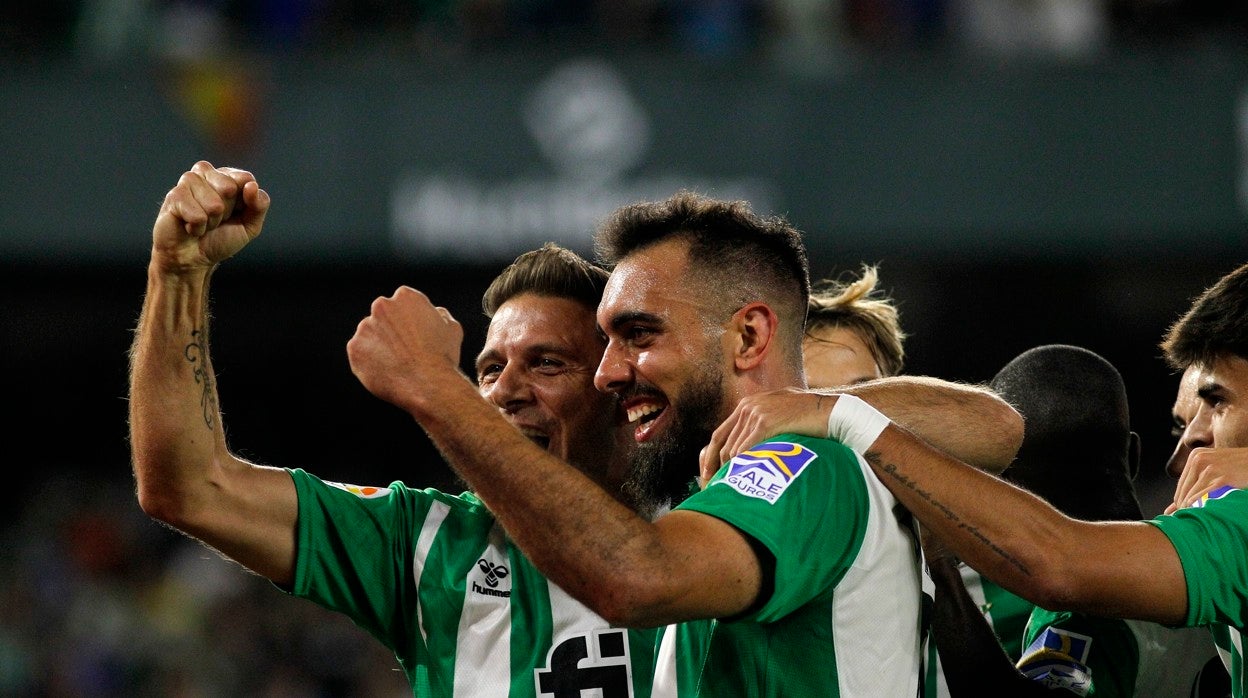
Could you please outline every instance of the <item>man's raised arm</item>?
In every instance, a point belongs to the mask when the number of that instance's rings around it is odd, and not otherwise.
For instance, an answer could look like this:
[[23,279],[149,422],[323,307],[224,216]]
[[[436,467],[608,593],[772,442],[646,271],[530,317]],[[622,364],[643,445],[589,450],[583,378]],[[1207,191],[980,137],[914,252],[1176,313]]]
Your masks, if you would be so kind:
[[250,569],[279,583],[289,582],[293,572],[296,496],[291,478],[282,470],[257,466],[238,459],[227,448],[208,342],[208,288],[215,266],[236,253],[259,234],[271,201],[250,172],[231,168],[216,168],[203,160],[192,167],[165,196],[154,225],[145,299],[130,353],[129,421],[132,462],[139,503],[147,514],[199,540]]

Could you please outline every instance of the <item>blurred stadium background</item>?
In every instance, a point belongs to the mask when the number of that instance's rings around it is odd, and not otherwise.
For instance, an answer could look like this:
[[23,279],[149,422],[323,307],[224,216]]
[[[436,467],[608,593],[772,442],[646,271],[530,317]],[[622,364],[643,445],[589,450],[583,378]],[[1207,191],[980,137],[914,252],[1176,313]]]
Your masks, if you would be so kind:
[[151,224],[164,192],[198,159],[252,169],[275,200],[264,236],[215,275],[214,352],[231,444],[258,462],[305,467],[329,479],[456,487],[415,423],[357,386],[343,348],[372,299],[406,283],[422,289],[465,322],[469,355],[484,337],[478,297],[493,274],[523,250],[552,239],[588,254],[596,219],[620,203],[692,188],[786,216],[807,234],[815,277],[835,276],[875,262],[909,332],[907,372],[979,383],[1029,346],[1054,342],[1079,344],[1105,355],[1124,373],[1145,454],[1139,490],[1147,514],[1160,512],[1172,485],[1160,471],[1171,449],[1169,410],[1177,380],[1160,361],[1156,342],[1197,292],[1244,261],[1248,198],[1248,15],[1245,3],[1147,0],[294,0],[49,0],[0,8],[0,264],[0,350],[10,484],[5,490],[0,567],[0,696],[377,696],[409,693],[392,657],[347,621],[290,598],[145,518],[133,500],[126,439],[126,353],[141,299]]

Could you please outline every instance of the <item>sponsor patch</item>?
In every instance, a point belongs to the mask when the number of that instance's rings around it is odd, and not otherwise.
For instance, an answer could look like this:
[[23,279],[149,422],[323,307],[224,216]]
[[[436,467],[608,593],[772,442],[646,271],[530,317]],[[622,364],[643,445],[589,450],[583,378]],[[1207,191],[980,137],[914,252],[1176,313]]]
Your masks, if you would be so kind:
[[1082,696],[1087,695],[1092,685],[1091,671],[1086,664],[1092,641],[1089,636],[1050,627],[1045,629],[1025,651],[1017,666],[1027,677],[1049,688],[1061,688]]
[[1210,501],[1220,499],[1238,489],[1228,485],[1224,485],[1213,489],[1205,494],[1191,505],[1194,508],[1204,507]]
[[725,476],[716,483],[725,484],[732,487],[742,494],[761,499],[774,504],[796,477],[817,457],[816,453],[798,444],[786,442],[769,442],[741,453],[730,461]]
[[384,487],[364,486],[327,481],[327,484],[352,493],[361,498],[367,499],[383,497],[389,493],[389,489]]

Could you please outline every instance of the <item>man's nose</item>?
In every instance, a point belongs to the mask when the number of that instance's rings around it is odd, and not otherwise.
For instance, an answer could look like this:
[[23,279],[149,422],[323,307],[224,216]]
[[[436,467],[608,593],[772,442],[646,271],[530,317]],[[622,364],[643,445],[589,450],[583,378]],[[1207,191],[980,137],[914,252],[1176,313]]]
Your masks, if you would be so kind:
[[631,367],[626,360],[622,352],[615,348],[609,341],[594,377],[594,385],[600,391],[606,393],[613,393],[618,392],[631,381]]
[[512,411],[532,400],[532,393],[531,386],[522,368],[514,363],[508,363],[498,374],[494,381],[487,386],[483,391],[484,396],[499,408],[508,411]]

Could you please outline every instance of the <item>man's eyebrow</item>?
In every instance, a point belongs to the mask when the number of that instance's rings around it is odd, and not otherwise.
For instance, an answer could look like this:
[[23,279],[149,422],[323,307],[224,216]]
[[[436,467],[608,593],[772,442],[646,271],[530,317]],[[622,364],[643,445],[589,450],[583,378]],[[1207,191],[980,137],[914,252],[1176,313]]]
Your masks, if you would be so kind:
[[1224,391],[1224,387],[1219,383],[1210,381],[1210,382],[1200,386],[1197,391],[1197,396],[1202,400],[1206,400],[1206,401],[1217,393]]
[[499,352],[494,349],[484,349],[475,359],[474,365],[479,369],[483,363],[490,361],[497,360],[499,356]]
[[624,325],[636,322],[650,323],[657,324],[662,322],[662,318],[656,314],[639,311],[629,311],[618,314],[611,318],[609,325],[611,329],[617,329]]

